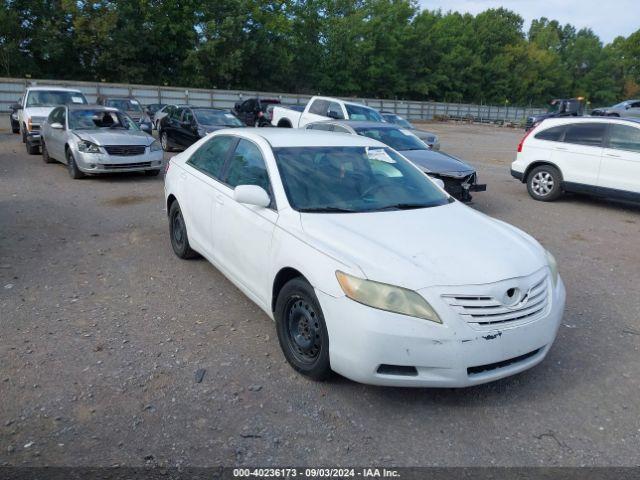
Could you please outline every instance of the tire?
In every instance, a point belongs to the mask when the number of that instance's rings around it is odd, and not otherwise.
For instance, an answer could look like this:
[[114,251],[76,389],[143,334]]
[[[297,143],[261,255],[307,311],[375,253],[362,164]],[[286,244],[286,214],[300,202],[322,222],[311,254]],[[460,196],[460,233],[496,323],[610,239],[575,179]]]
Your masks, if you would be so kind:
[[528,192],[533,199],[540,201],[553,201],[559,198],[562,194],[562,190],[561,186],[562,178],[558,169],[551,165],[543,165],[535,168],[527,175],[527,188]]
[[316,381],[321,381],[330,377],[331,373],[329,354],[329,338],[322,311],[312,286],[302,278],[294,278],[285,284],[279,293],[276,303],[275,314],[277,334],[282,351],[288,363],[298,372]]
[[146,176],[153,176],[151,177],[157,176],[160,172],[160,170],[158,169],[154,170],[145,170],[145,172],[144,172]]
[[12,133],[15,134],[19,134],[20,132],[20,128],[19,124],[14,124],[13,121],[11,125]]
[[174,201],[171,206],[169,212],[169,225],[171,244],[174,252],[180,259],[190,259],[198,257],[198,254],[190,246],[186,226],[178,202]]
[[160,134],[161,144],[163,151],[167,152],[171,152],[172,150],[166,131],[162,131]]
[[25,144],[26,150],[29,155],[35,155],[40,153],[40,146],[38,145],[34,145],[31,143],[27,141]]
[[26,127],[24,124],[21,131],[22,135],[22,143],[25,143],[26,145],[27,136],[26,131]]
[[54,159],[49,155],[48,150],[46,147],[46,144],[42,140],[41,149],[42,156],[44,163],[45,163],[49,164],[54,163]]
[[67,165],[69,174],[72,179],[80,179],[85,177],[85,174],[81,171],[79,169],[71,151],[69,149],[66,151]]

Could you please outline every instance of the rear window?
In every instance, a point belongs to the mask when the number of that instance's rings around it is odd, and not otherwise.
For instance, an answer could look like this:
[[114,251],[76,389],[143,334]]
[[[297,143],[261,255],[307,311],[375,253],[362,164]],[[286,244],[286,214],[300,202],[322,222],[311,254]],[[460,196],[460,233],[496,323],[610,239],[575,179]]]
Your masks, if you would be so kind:
[[609,148],[640,152],[640,128],[636,128],[631,126],[616,124],[612,124],[609,137]]
[[540,140],[555,141],[562,141],[562,138],[566,130],[566,126],[565,125],[549,128],[540,132],[535,135],[535,138]]
[[564,142],[589,146],[601,146],[603,141],[606,129],[606,124],[602,123],[578,123],[578,124],[567,125],[567,130],[565,134]]

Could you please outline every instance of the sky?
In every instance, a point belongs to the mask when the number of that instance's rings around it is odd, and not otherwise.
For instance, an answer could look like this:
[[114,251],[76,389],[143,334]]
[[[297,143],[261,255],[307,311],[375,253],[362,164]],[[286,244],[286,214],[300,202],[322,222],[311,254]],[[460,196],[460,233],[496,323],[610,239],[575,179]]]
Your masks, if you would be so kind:
[[504,7],[521,15],[525,21],[524,29],[526,34],[532,20],[545,16],[551,20],[556,19],[563,25],[569,22],[578,29],[585,27],[591,28],[600,38],[605,43],[609,43],[616,37],[620,35],[627,36],[640,28],[640,0],[419,0],[421,7],[431,10],[441,9],[445,12],[449,10],[465,13],[477,14],[489,8]]

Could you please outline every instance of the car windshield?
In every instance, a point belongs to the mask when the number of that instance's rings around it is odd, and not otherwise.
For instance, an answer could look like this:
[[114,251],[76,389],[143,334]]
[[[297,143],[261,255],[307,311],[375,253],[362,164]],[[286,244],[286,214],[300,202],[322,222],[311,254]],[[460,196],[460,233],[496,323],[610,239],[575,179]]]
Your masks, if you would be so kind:
[[26,103],[27,107],[44,107],[71,104],[87,104],[87,101],[83,94],[79,92],[74,92],[54,90],[37,90],[29,92]]
[[628,101],[624,101],[624,102],[619,103],[615,105],[614,104],[613,107],[610,108],[625,108],[628,103]]
[[380,127],[375,127],[373,128],[357,128],[356,131],[360,135],[375,139],[399,151],[416,150],[427,150],[430,148],[413,134],[406,130],[398,128]]
[[229,112],[219,110],[199,109],[195,109],[194,112],[196,118],[199,124],[206,125],[214,125],[237,126],[243,126],[243,123],[239,119]]
[[367,121],[384,122],[384,120],[379,112],[371,108],[359,105],[349,104],[345,104],[346,109],[351,120],[360,120]]
[[71,110],[69,117],[69,125],[72,130],[94,130],[107,128],[111,129],[140,130],[132,119],[122,112],[109,111],[90,109],[84,110]]
[[390,123],[392,123],[408,129],[413,129],[415,128],[410,122],[399,116],[394,114],[389,114],[391,115],[384,115],[385,120],[386,120]]
[[137,100],[129,99],[109,99],[105,101],[105,105],[114,108],[116,108],[122,111],[131,111],[142,112],[142,108]]
[[381,147],[284,147],[273,149],[277,164],[290,205],[299,212],[320,213],[349,213],[422,208],[444,205],[452,201],[422,173],[392,149]]

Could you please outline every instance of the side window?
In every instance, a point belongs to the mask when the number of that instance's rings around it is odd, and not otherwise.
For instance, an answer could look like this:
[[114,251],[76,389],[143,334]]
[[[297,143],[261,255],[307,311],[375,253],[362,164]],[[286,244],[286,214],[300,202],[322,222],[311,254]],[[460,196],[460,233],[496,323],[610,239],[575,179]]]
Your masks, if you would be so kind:
[[562,141],[564,134],[566,130],[566,126],[562,125],[562,126],[553,127],[542,131],[536,134],[535,138],[540,140],[557,141]]
[[208,141],[195,151],[187,162],[187,163],[209,175],[217,179],[220,179],[221,170],[223,166],[230,148],[234,141],[234,138],[229,136],[217,136]]
[[192,111],[189,109],[184,109],[183,111],[182,118],[182,122],[186,124],[188,124],[192,123],[194,118],[193,115]]
[[344,119],[344,115],[341,107],[338,103],[334,102],[330,102],[328,108],[328,112],[330,113],[329,117],[336,119]]
[[630,106],[630,108],[640,108],[640,101],[638,102],[633,102]]
[[343,133],[351,133],[347,129],[339,125],[334,125],[334,129],[333,130],[334,132]]
[[323,116],[327,116],[329,102],[325,100],[318,99],[313,102],[309,109],[309,113],[310,113]]
[[640,152],[640,128],[636,128],[631,126],[618,124],[612,124],[610,128],[609,140],[608,144],[609,148],[616,149],[627,150],[636,152]]
[[251,142],[241,138],[232,156],[228,169],[226,183],[233,188],[239,185],[256,185],[262,187],[265,191],[270,192],[270,183],[265,163],[259,148]]
[[182,113],[184,109],[182,108],[175,108],[170,114],[170,119],[173,120],[179,120],[181,117]]
[[309,128],[314,130],[323,131],[332,131],[333,129],[333,125],[326,123],[313,123]]
[[60,108],[60,110],[57,118],[58,118],[59,123],[64,127],[66,127],[66,108]]
[[54,123],[57,121],[56,119],[61,108],[60,107],[52,110],[47,119],[48,123]]
[[568,126],[565,135],[564,142],[589,146],[594,146],[598,147],[602,145],[606,128],[606,124],[602,123],[576,123]]

